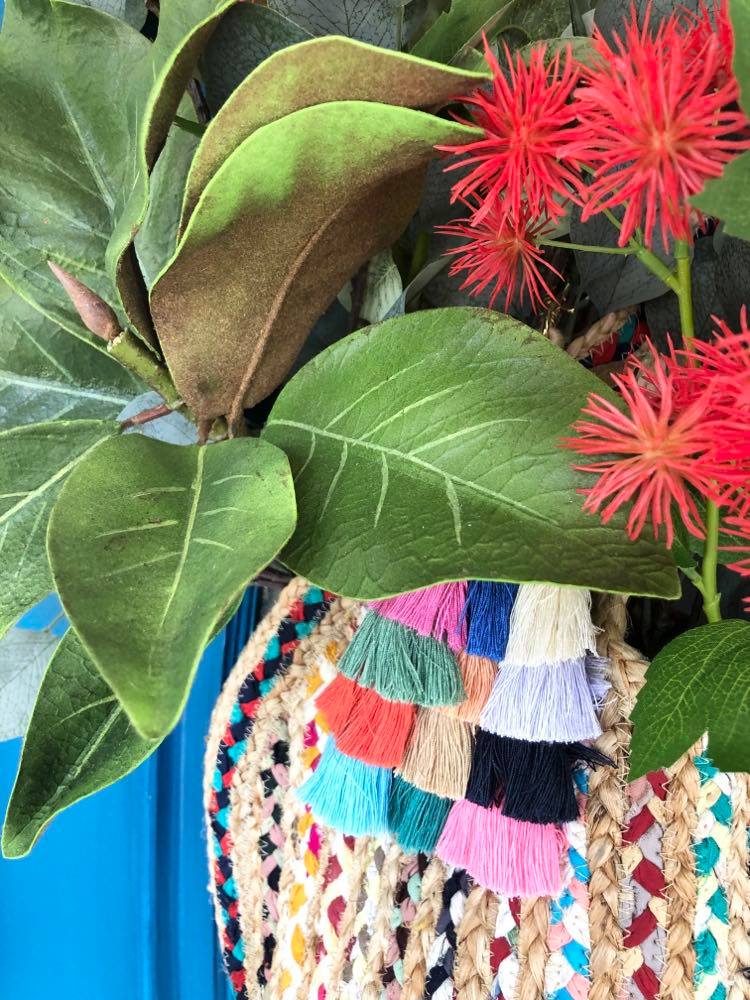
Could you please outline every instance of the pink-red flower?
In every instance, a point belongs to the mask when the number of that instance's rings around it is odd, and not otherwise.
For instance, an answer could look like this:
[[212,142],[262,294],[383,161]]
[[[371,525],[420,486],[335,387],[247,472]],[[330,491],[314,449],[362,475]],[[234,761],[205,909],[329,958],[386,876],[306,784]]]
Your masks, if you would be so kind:
[[697,399],[683,409],[676,408],[674,402],[675,373],[661,359],[652,344],[648,343],[654,366],[647,366],[639,360],[633,361],[622,375],[612,377],[628,409],[624,413],[613,403],[597,394],[592,394],[583,412],[590,420],[580,420],[572,426],[578,437],[564,440],[563,445],[585,456],[602,456],[600,461],[575,467],[597,475],[597,482],[586,491],[585,511],[599,512],[605,524],[625,505],[631,505],[627,525],[630,538],[638,537],[650,521],[656,538],[665,529],[667,545],[671,546],[674,535],[673,515],[676,508],[683,523],[692,534],[703,538],[704,529],[695,493],[714,500],[720,499],[716,483],[727,471],[715,458],[705,432],[703,400]]
[[[677,12],[653,29],[648,14],[639,29],[634,11],[622,37],[609,44],[601,34],[594,35],[595,63],[581,69],[582,84],[576,89],[573,107],[579,122],[563,153],[591,168],[594,181],[581,187],[584,220],[607,209],[625,208],[619,244],[625,245],[641,226],[647,243],[651,246],[657,226],[663,238],[691,239],[689,198],[701,191],[706,181],[721,174],[726,164],[748,146],[746,116],[733,105],[739,94],[738,82],[727,68],[725,43],[712,28],[707,15],[689,19]],[[732,30],[726,18],[720,21],[722,33]]]
[[557,219],[564,213],[565,205],[579,181],[578,175],[561,154],[562,145],[569,137],[568,128],[573,119],[570,98],[578,80],[578,65],[568,51],[549,57],[544,43],[534,47],[526,62],[519,52],[513,58],[506,45],[504,65],[500,65],[485,40],[486,58],[493,77],[491,90],[480,89],[461,100],[472,108],[473,120],[464,123],[478,126],[484,132],[481,138],[463,145],[438,147],[459,156],[445,169],[463,171],[453,188],[453,200],[479,197],[476,214],[478,222],[495,209],[518,218],[525,200],[533,217]]
[[546,297],[554,299],[544,271],[561,278],[560,274],[545,258],[543,250],[537,242],[549,233],[544,223],[534,221],[526,204],[522,202],[518,214],[509,214],[497,205],[491,205],[480,219],[473,215],[437,229],[444,234],[463,238],[465,242],[447,252],[454,258],[450,270],[451,275],[467,272],[461,288],[475,295],[494,285],[490,301],[491,307],[503,290],[505,294],[504,306],[507,310],[516,292],[527,296],[533,308],[537,309],[544,306]]

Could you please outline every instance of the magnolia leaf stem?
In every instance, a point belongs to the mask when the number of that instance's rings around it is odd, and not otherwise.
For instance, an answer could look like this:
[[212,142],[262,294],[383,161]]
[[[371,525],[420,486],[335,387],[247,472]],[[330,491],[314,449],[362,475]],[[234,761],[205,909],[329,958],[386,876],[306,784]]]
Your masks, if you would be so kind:
[[166,368],[160,364],[152,352],[129,331],[125,330],[108,343],[108,352],[124,366],[137,375],[144,382],[161,395],[170,407],[175,408],[183,403]]

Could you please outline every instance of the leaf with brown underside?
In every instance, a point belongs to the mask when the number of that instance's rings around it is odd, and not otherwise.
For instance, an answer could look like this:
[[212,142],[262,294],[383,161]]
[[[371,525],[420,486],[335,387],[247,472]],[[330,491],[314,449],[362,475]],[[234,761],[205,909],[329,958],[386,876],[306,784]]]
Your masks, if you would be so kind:
[[371,101],[418,109],[437,109],[458,95],[468,93],[487,80],[487,75],[453,68],[342,37],[331,36],[312,40],[287,47],[268,58],[238,87],[212,120],[199,146],[189,174],[181,224],[183,231],[203,190],[227,157],[257,129],[303,108],[335,101]]
[[398,238],[417,207],[424,170],[439,144],[461,143],[476,138],[477,131],[416,110],[368,102],[333,102],[297,111],[256,131],[237,148],[207,185],[174,257],[152,289],[151,308],[162,348],[179,393],[201,420],[227,415],[236,423],[243,409],[263,399],[282,382],[312,326],[358,267]]

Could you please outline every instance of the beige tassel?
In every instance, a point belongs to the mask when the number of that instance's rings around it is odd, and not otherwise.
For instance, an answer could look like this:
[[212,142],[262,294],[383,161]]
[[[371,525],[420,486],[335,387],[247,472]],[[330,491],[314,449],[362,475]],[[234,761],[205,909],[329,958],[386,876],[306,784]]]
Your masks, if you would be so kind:
[[407,781],[424,791],[446,798],[459,799],[463,797],[467,787],[473,749],[473,726],[469,723],[449,716],[441,710],[421,708],[417,714],[416,721],[399,774]]
[[595,650],[597,630],[591,621],[591,596],[589,591],[577,588],[564,588],[546,584],[525,584],[520,586],[511,614],[509,638],[504,662],[530,667],[582,658],[586,650]]

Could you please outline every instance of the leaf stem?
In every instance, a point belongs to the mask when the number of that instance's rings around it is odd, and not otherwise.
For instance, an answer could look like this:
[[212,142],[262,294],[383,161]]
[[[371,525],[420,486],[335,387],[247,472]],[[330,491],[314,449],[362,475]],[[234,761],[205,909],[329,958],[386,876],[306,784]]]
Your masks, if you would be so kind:
[[181,403],[181,399],[165,366],[161,365],[152,352],[129,331],[125,329],[116,338],[108,343],[108,352],[117,360],[163,397],[167,404],[174,408]]
[[691,347],[695,337],[692,295],[691,266],[689,247],[687,241],[681,240],[675,243],[676,275],[678,286],[675,290],[678,297],[683,344],[687,348]]
[[618,255],[632,255],[638,252],[637,248],[633,247],[604,247],[592,245],[583,245],[560,240],[550,239],[543,239],[539,241],[540,245],[594,253]]
[[713,502],[708,500],[706,512],[706,535],[702,565],[702,588],[704,612],[709,623],[721,622],[720,601],[721,596],[717,586],[718,550],[720,524],[719,507]]
[[174,118],[174,123],[176,126],[184,131],[202,138],[206,130],[206,126],[200,123],[194,122],[177,114]]

